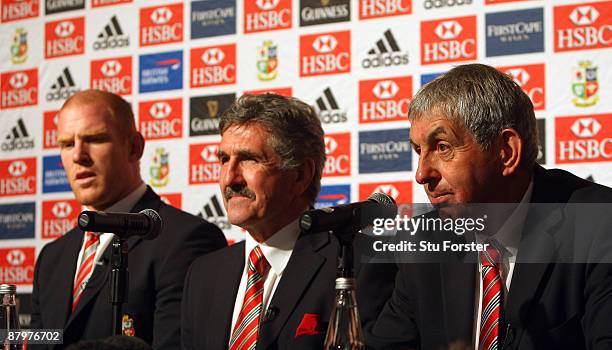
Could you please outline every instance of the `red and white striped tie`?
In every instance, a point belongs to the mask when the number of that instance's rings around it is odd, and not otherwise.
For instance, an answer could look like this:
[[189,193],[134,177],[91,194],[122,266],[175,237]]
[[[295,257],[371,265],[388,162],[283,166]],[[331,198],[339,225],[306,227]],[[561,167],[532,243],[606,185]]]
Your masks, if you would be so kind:
[[100,233],[85,232],[85,245],[81,261],[74,284],[72,310],[74,312],[88,281],[93,271],[96,252],[100,241]]
[[479,348],[485,350],[499,349],[499,335],[503,290],[503,286],[499,268],[500,266],[500,252],[489,243],[486,251],[480,253],[480,258],[482,266],[482,296],[481,319],[479,339]]
[[263,276],[268,266],[268,263],[259,246],[256,246],[249,255],[246,292],[240,313],[235,326],[229,345],[229,350],[250,350],[255,349],[257,341],[259,326],[263,305],[263,295],[264,283]]

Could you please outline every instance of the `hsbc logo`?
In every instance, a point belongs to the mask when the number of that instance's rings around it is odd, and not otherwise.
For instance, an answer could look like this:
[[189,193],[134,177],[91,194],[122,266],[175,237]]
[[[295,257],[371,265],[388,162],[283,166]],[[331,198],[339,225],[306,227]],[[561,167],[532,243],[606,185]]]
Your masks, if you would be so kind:
[[373,94],[380,99],[388,99],[392,98],[396,95],[399,90],[399,86],[393,81],[389,80],[384,80],[386,81],[381,81],[376,84],[372,90]]
[[601,125],[596,119],[592,118],[584,118],[576,120],[572,125],[571,128],[572,133],[576,136],[580,138],[591,138],[597,135],[601,129]]
[[612,160],[612,115],[608,114],[604,115],[597,115],[573,117],[559,117],[555,119],[555,127],[557,147],[556,148],[556,163],[563,163],[600,162],[608,162]]
[[412,97],[412,77],[396,77],[383,80],[378,79],[361,81],[359,83],[359,97],[360,101],[359,116],[360,123],[367,123],[391,121],[406,120],[411,97]]
[[328,137],[324,137],[325,153],[327,155],[332,154],[337,149],[338,145],[334,138]]
[[374,193],[378,192],[386,194],[393,198],[395,200],[397,200],[400,194],[399,190],[396,187],[392,185],[388,184],[389,185],[381,185],[377,186],[373,192]]
[[606,16],[600,14],[609,14],[612,10],[612,1],[602,1],[579,6],[573,5],[568,5],[553,7],[555,35],[554,37],[555,51],[556,52],[602,48],[606,48],[612,46],[612,25]]
[[191,144],[189,150],[189,184],[195,184],[218,183],[220,178],[221,168],[217,155],[219,148],[219,144]]
[[595,7],[591,6],[581,6],[574,9],[571,13],[569,18],[573,24],[582,26],[587,25],[594,24],[599,17],[599,13]]
[[331,35],[322,35],[317,37],[313,43],[312,47],[314,48],[316,52],[323,53],[327,53],[332,52],[336,48],[338,43],[335,37]]
[[281,0],[256,0],[256,2],[255,2],[258,8],[260,8],[262,10],[268,11],[272,10],[276,8],[280,1]]
[[18,73],[13,74],[10,79],[9,82],[12,88],[16,89],[20,89],[26,86],[29,81],[28,75],[22,72],[18,72]]
[[113,77],[117,75],[122,70],[122,66],[120,62],[116,60],[110,60],[103,63],[100,69],[103,75],[107,77]]
[[221,63],[225,57],[225,55],[221,49],[217,48],[210,48],[203,53],[201,57],[202,62],[203,62],[208,65],[217,65]]
[[169,103],[165,102],[157,102],[153,104],[149,110],[150,115],[154,118],[157,119],[162,119],[166,118],[172,113],[172,109]]
[[350,42],[351,40],[349,31],[343,31],[339,32],[308,35],[300,36],[300,77],[342,73],[346,73],[350,72],[351,68]]
[[28,168],[25,162],[21,160],[16,160],[18,161],[14,161],[9,165],[8,170],[9,174],[14,177],[18,177],[22,176],[26,173]]
[[218,158],[217,156],[219,149],[218,145],[209,145],[202,150],[200,154],[201,158],[205,161],[210,163],[217,162],[218,162]]
[[8,252],[6,256],[6,261],[12,266],[18,266],[22,265],[25,261],[26,260],[26,256],[24,252],[20,250],[16,249],[13,249]]
[[14,21],[28,18],[37,17],[39,14],[39,0],[13,0],[11,1],[7,0],[2,2],[1,7],[1,21],[4,22]]
[[468,16],[444,20],[421,21],[421,65],[432,64],[471,60],[477,59],[476,24],[476,16]]
[[455,39],[462,33],[463,27],[456,21],[444,21],[439,24],[436,28],[434,32],[438,38],[445,40]]
[[406,15],[412,12],[411,0],[359,0],[359,20],[374,18],[386,17],[391,16]]
[[350,146],[350,133],[341,133],[339,134],[328,135],[324,137],[324,142],[326,157],[325,164],[323,170],[323,176],[331,177],[334,176],[350,176],[351,171],[350,160],[350,155],[351,151]]
[[64,38],[68,37],[73,34],[75,30],[75,26],[73,22],[69,21],[62,21],[55,26],[55,33],[58,37],[63,38]]
[[140,27],[140,45],[145,46],[158,45],[168,43],[181,42],[183,39],[183,3],[177,3],[175,4],[156,7],[140,8],[140,15],[141,22]]
[[530,65],[503,67],[499,68],[500,71],[510,76],[522,89],[530,98],[535,110],[545,109],[545,69],[544,64],[532,64]]
[[509,75],[510,75],[517,84],[522,87],[526,85],[530,78],[529,74],[525,69],[521,68],[516,68],[512,69],[509,69],[504,72]]
[[162,25],[168,23],[171,19],[173,15],[172,11],[168,8],[166,7],[162,7],[156,9],[151,13],[150,18],[152,22],[158,25]]
[[228,44],[214,47],[200,48],[195,48],[191,50],[191,66],[190,83],[192,88],[233,84],[236,82],[236,44]]
[[59,201],[54,204],[51,210],[52,213],[56,218],[61,219],[68,217],[72,212],[73,211],[72,207],[69,202],[63,201]]

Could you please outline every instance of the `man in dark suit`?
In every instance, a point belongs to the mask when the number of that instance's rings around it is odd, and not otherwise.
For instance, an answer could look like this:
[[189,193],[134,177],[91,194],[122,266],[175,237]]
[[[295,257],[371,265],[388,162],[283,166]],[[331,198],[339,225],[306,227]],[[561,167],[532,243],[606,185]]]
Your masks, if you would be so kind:
[[222,137],[218,154],[221,167],[220,186],[230,222],[247,230],[245,241],[198,259],[192,265],[186,277],[182,310],[182,340],[184,349],[205,349],[209,350],[232,349],[322,349],[328,321],[334,302],[334,285],[339,245],[335,237],[326,232],[307,234],[300,232],[298,220],[301,214],[312,206],[319,191],[325,156],[323,132],[319,119],[311,107],[296,99],[273,94],[246,95],[237,100],[221,117],[220,128]]
[[[368,338],[369,344],[378,349],[502,349],[611,349],[612,342],[612,270],[609,205],[592,203],[612,201],[612,189],[585,181],[561,170],[547,170],[535,164],[537,132],[533,107],[528,97],[512,79],[489,66],[474,64],[457,67],[426,85],[417,94],[410,105],[411,141],[419,159],[416,178],[437,210],[428,217],[455,219],[476,207],[489,216],[484,230],[460,235],[438,231],[417,233],[411,239],[439,243],[448,240],[457,243],[481,243],[490,245],[479,249],[459,252],[445,251],[423,251],[401,261],[393,294],[377,320]],[[473,207],[467,212],[465,204]]]
[[[141,338],[157,349],[180,349],[180,302],[182,294],[182,283],[188,266],[196,257],[227,245],[222,232],[210,223],[165,204],[156,193],[141,181],[139,162],[144,149],[144,139],[135,127],[134,117],[129,104],[119,96],[98,90],[88,90],[74,95],[66,101],[59,113],[58,134],[62,163],[77,201],[89,210],[115,212],[138,212],[147,208],[158,211],[165,227],[157,238],[148,241],[136,236],[127,239],[129,266],[129,292],[122,310],[123,334]],[[42,249],[36,264],[32,299],[33,307],[31,324],[34,329],[63,329],[64,345],[86,340],[103,338],[111,335],[111,307],[109,300],[110,245],[115,236],[111,233],[85,233],[75,228]]]

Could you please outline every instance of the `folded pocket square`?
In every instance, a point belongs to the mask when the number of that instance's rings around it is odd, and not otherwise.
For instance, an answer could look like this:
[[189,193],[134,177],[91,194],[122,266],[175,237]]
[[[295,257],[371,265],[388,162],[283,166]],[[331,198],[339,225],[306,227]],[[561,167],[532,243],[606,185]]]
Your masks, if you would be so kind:
[[320,322],[320,315],[316,314],[305,313],[297,329],[295,334],[295,338],[305,335],[310,335],[319,334],[322,332]]

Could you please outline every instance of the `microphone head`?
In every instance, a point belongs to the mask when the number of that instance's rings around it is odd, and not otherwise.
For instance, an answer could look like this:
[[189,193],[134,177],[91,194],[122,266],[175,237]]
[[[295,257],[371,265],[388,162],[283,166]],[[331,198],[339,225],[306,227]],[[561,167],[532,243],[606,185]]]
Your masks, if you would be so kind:
[[385,211],[396,213],[397,211],[397,205],[394,199],[390,196],[384,193],[380,192],[374,192],[368,199],[368,200],[373,201],[381,205],[385,208]]
[[157,237],[160,233],[163,228],[163,222],[159,214],[155,210],[151,209],[144,209],[138,213],[143,214],[149,218],[150,222],[150,226],[147,234],[143,236],[143,239],[151,240]]

